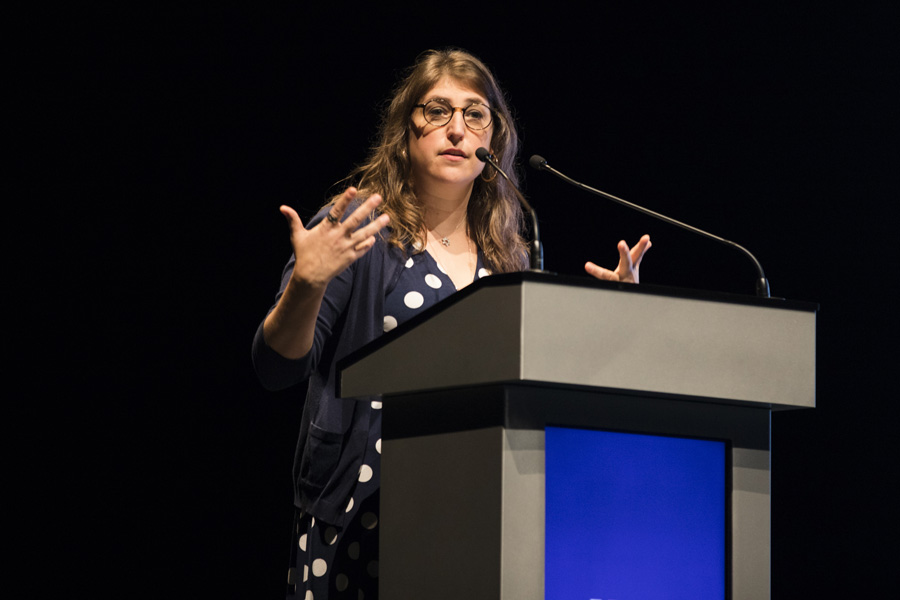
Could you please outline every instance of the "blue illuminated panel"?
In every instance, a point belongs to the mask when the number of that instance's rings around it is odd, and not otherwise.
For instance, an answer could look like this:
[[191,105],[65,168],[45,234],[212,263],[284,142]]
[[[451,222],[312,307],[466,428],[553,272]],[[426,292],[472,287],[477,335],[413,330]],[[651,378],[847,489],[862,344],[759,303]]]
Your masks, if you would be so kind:
[[546,427],[546,530],[545,599],[552,600],[726,599],[726,447],[724,442],[563,428]]

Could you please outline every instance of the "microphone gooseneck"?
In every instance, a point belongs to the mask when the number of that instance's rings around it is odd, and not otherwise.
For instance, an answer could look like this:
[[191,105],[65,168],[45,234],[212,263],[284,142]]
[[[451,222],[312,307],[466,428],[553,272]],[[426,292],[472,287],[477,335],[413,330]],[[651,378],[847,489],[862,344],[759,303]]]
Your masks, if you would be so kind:
[[524,196],[499,165],[494,157],[486,148],[480,147],[475,152],[477,158],[493,167],[510,185],[514,191],[525,212],[529,215],[532,224],[533,238],[530,250],[530,271],[536,271],[543,272],[543,250],[541,245],[537,218],[536,213]]
[[529,165],[539,171],[548,171],[571,185],[613,201],[650,216],[739,250],[751,260],[759,274],[756,283],[756,295],[762,297],[770,297],[769,283],[765,276],[763,269],[756,257],[745,248],[736,243],[640,206],[597,189],[590,187],[567,176],[550,166],[544,158],[538,155],[533,155],[529,160]]

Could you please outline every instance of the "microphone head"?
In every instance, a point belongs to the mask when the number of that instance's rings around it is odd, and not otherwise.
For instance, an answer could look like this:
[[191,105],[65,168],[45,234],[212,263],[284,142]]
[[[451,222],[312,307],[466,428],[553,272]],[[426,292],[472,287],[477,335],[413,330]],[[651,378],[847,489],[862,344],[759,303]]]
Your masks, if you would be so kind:
[[547,165],[547,161],[542,157],[538,155],[532,155],[529,160],[529,165],[533,168],[537,170],[543,170]]
[[487,149],[483,147],[479,147],[475,153],[476,157],[483,162],[487,161],[488,157],[490,157],[490,153]]

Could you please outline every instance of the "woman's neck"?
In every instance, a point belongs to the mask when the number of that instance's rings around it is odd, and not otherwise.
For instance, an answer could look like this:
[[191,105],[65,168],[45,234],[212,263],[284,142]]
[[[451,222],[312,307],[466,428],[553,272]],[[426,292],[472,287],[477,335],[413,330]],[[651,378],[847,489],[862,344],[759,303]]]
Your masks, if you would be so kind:
[[460,224],[465,222],[468,207],[469,193],[462,196],[453,197],[432,195],[418,196],[424,207],[424,219],[426,228],[431,231],[438,231],[443,235],[447,235],[460,229]]
[[465,214],[473,186],[470,184],[462,188],[456,185],[452,186],[423,186],[416,190],[417,199],[425,208],[425,215],[426,225],[431,229],[435,225],[439,226],[447,220],[456,223],[459,217]]

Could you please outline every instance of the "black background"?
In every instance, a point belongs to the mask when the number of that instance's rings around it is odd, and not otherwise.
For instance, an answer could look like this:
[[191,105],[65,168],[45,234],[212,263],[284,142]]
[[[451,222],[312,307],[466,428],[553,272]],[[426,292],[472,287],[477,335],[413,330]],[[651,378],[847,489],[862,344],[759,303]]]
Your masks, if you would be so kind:
[[[358,9],[350,4],[281,9],[224,4],[202,8],[138,6],[35,11],[17,24],[25,35],[11,55],[22,84],[9,87],[28,109],[12,121],[23,142],[10,167],[25,183],[17,195],[39,228],[9,226],[13,264],[25,265],[28,315],[11,324],[26,335],[24,364],[38,369],[12,373],[28,383],[21,403],[40,427],[20,431],[22,495],[43,533],[32,535],[27,561],[42,573],[31,581],[106,594],[276,598],[283,592],[291,506],[290,471],[303,391],[264,392],[252,375],[249,340],[272,300],[290,248],[279,204],[288,203],[310,216],[352,166],[365,158],[383,104],[401,71],[427,48],[455,45],[472,51],[491,66],[507,91],[520,125],[523,163],[535,152],[575,178],[750,247],[765,267],[775,296],[819,303],[817,409],[774,415],[772,598],[862,597],[891,588],[887,560],[896,556],[889,485],[895,476],[894,389],[895,290],[897,165],[898,13],[886,4],[761,3],[737,5],[604,3],[573,11],[560,2],[536,6],[451,3]],[[615,265],[615,242],[650,232],[654,245],[640,269],[643,282],[752,295],[755,271],[738,253],[564,186],[552,177],[528,170],[523,188],[541,217],[547,269],[578,275],[585,260]]]

